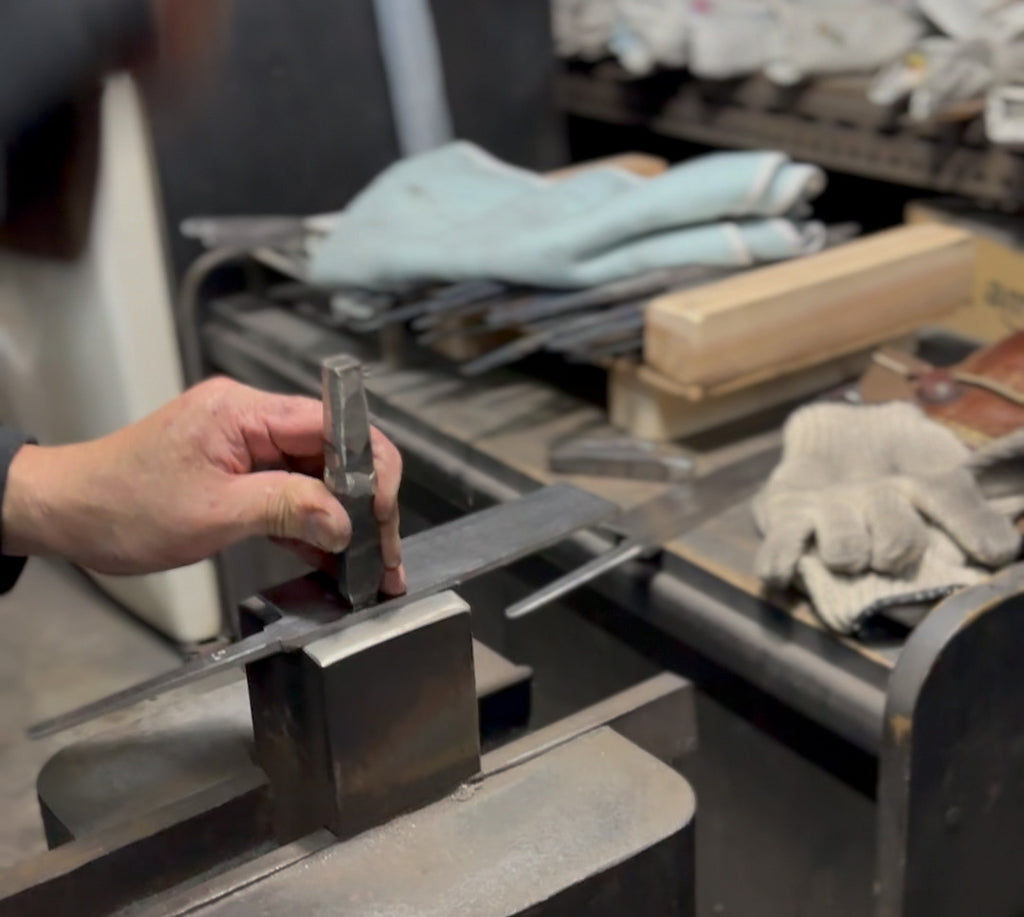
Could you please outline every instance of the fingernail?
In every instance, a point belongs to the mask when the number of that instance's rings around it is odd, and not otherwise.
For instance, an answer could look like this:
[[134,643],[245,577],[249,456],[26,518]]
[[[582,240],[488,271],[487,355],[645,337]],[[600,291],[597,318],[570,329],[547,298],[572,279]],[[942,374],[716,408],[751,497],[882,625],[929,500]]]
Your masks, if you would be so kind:
[[328,516],[319,513],[310,517],[305,526],[305,535],[303,540],[328,553],[338,553],[342,551],[348,546],[349,538],[347,531],[339,531]]

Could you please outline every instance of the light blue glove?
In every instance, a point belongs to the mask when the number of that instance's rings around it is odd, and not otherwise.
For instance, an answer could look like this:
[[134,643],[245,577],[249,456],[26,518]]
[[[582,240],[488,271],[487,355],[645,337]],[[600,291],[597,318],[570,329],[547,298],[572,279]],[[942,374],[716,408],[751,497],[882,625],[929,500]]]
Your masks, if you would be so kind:
[[822,226],[797,220],[824,185],[824,175],[817,167],[792,163],[781,153],[762,152],[714,154],[684,163],[655,178],[643,179],[614,168],[596,168],[554,181],[502,163],[471,144],[460,142],[400,162],[380,175],[339,218],[312,255],[311,276],[315,282],[379,290],[399,291],[432,283],[487,278],[515,284],[571,288],[605,283],[652,269],[693,264],[739,266],[797,256],[821,249],[825,241]]

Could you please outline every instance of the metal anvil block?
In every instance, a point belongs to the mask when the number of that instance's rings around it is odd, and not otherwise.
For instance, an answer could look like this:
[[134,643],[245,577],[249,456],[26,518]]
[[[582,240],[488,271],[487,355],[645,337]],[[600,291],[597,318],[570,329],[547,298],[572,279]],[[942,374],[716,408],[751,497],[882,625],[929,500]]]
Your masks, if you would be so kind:
[[480,770],[478,714],[469,608],[456,594],[447,592],[366,621],[293,652],[276,655],[246,667],[257,760],[272,786],[275,833],[285,843],[324,826],[342,840],[441,798]]

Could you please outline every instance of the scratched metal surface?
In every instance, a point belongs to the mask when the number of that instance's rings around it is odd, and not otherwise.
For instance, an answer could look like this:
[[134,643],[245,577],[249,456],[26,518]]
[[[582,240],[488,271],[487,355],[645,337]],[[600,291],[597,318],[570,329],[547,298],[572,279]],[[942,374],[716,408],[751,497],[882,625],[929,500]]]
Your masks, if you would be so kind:
[[573,741],[538,758],[482,781],[469,796],[458,794],[347,842],[316,850],[291,865],[243,887],[232,872],[178,896],[159,899],[129,912],[134,916],[189,914],[205,917],[299,913],[309,916],[358,913],[361,917],[451,917],[500,917],[527,913],[566,890],[659,846],[677,856],[678,867],[653,876],[638,898],[636,885],[610,886],[585,909],[550,911],[561,913],[586,913],[603,917],[628,912],[639,915],[684,915],[692,912],[679,902],[692,887],[693,876],[685,855],[697,803],[689,785],[671,769],[605,728]]
[[566,485],[556,485],[513,502],[464,517],[406,540],[403,546],[408,588],[406,595],[350,615],[335,591],[315,576],[295,580],[265,594],[263,601],[281,616],[260,633],[138,685],[33,726],[30,735],[44,737],[236,667],[270,656],[284,649],[298,649],[316,639],[375,616],[386,614],[419,598],[453,587],[555,543],[577,530],[607,520],[616,510],[608,501]]

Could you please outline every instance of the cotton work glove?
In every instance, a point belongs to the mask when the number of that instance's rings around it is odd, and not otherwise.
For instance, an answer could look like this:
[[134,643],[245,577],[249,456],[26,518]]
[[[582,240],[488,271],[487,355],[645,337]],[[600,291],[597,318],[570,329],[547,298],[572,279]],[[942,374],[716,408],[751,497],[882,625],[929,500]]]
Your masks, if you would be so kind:
[[689,160],[647,180],[614,168],[594,168],[555,181],[503,163],[473,144],[458,142],[400,161],[383,172],[343,212],[313,252],[310,277],[321,284],[391,292],[408,290],[431,284],[485,278],[516,284],[556,288],[578,288],[606,283],[658,268],[693,264],[740,267],[819,251],[826,241],[823,225],[803,219],[808,202],[824,189],[825,177],[816,166],[792,162],[782,153],[767,151],[718,153]]
[[644,76],[659,67],[680,69],[686,65],[688,57],[689,24],[691,16],[690,5],[684,0],[616,0],[615,6],[616,14],[608,44],[609,49],[627,71],[635,76]]
[[892,4],[862,0],[830,0],[826,2],[801,2],[797,0],[778,0],[773,5],[777,18],[777,27],[768,39],[773,47],[765,71],[768,78],[782,85],[790,85],[817,74],[873,71],[907,52],[926,31],[922,19]]
[[1021,541],[1010,519],[990,506],[970,466],[970,451],[947,429],[927,418],[916,406],[900,403],[866,406],[830,403],[811,405],[793,414],[784,430],[783,459],[753,503],[755,520],[764,538],[756,560],[758,576],[775,587],[792,583],[802,557],[812,553],[829,572],[850,576],[872,572],[888,576],[900,575],[920,562],[930,544],[929,524],[943,532],[970,560],[991,568],[1003,565],[1015,558]]
[[[893,607],[937,601],[963,588],[985,581],[992,574],[989,569],[970,560],[961,548],[938,527],[929,523],[926,527],[926,547],[919,560],[898,573],[885,575],[871,571],[849,575],[831,571],[814,550],[805,553],[797,564],[798,587],[807,594],[816,613],[830,629],[846,634],[854,634],[874,615]],[[990,443],[969,458],[965,466],[977,483],[990,509],[1010,520],[1018,519],[1024,512],[1024,430]]]
[[926,547],[918,561],[899,573],[885,575],[872,571],[851,575],[837,573],[829,569],[815,552],[804,554],[798,563],[797,585],[806,594],[819,618],[832,630],[845,634],[856,634],[870,618],[893,607],[930,603],[944,598],[963,588],[982,582],[991,574],[990,570],[969,560],[959,546],[936,526],[928,524],[926,528]]
[[993,87],[1024,80],[1024,4],[962,4],[957,0],[956,4],[935,4],[943,14],[958,10],[958,18],[938,16],[949,21],[946,35],[934,35],[924,38],[910,51],[881,70],[869,90],[868,97],[875,104],[888,105],[909,97],[909,113],[914,120],[923,121],[932,119],[954,104],[983,98]]

